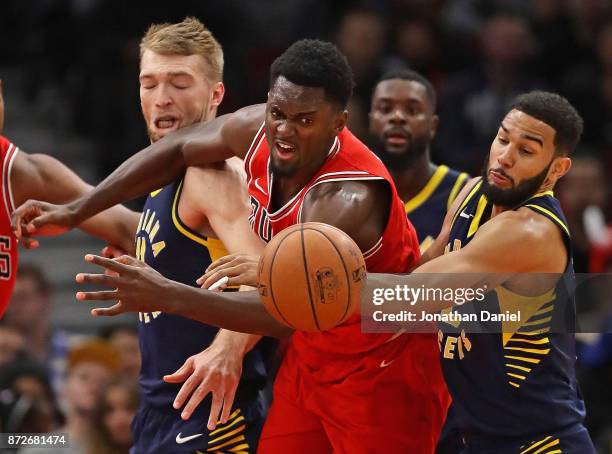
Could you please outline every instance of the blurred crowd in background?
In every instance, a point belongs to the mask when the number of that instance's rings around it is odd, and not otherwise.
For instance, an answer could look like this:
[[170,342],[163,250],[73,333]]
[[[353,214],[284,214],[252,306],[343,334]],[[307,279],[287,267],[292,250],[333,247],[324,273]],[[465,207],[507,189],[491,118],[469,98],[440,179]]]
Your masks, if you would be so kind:
[[[150,23],[179,21],[190,14],[199,18],[210,28],[224,48],[226,96],[220,113],[265,100],[270,62],[298,38],[313,37],[334,41],[350,61],[356,80],[355,95],[349,107],[351,128],[358,137],[368,140],[367,122],[371,93],[376,80],[386,71],[409,66],[431,79],[438,93],[439,130],[432,149],[434,162],[478,175],[507,105],[517,94],[537,88],[557,91],[573,102],[585,120],[585,133],[574,158],[574,167],[557,189],[572,231],[575,269],[579,273],[612,271],[612,209],[609,189],[612,172],[612,2],[605,0],[282,0],[231,0],[211,1],[191,0],[169,3],[106,0],[3,0],[0,9],[0,78],[5,79],[6,135],[20,131],[26,142],[36,144],[32,123],[43,124],[64,140],[86,145],[86,152],[62,156],[62,147],[29,149],[55,154],[69,165],[87,162],[98,181],[147,142],[138,95],[138,42]],[[96,446],[91,452],[126,452],[130,442],[129,422],[137,404],[138,342],[134,324],[104,326],[104,332],[73,333],[50,323],[52,284],[47,281],[45,267],[21,266],[13,302],[0,326],[0,399],[5,427],[7,421],[44,431],[66,428],[81,447]],[[612,389],[612,339],[595,335],[581,337],[580,373],[588,410],[587,425],[603,452],[612,452]],[[16,419],[14,414],[24,396],[30,408]],[[611,325],[611,320],[602,320],[602,330]]]

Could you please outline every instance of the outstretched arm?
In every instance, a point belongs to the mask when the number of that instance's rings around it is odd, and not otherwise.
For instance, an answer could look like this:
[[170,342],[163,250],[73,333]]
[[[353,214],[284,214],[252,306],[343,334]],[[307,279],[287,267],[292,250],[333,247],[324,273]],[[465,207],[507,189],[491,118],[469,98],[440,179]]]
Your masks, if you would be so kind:
[[[87,256],[88,261],[117,272],[116,276],[97,274],[79,274],[76,282],[102,284],[116,290],[93,292],[79,292],[76,297],[81,300],[113,300],[118,302],[110,308],[92,310],[94,315],[117,315],[124,312],[139,311],[158,311],[177,314],[229,330],[280,337],[288,335],[293,331],[276,321],[265,309],[257,292],[216,293],[199,289],[168,280],[146,265],[130,257],[124,257],[115,261],[95,256]],[[390,204],[389,188],[385,182],[348,182],[321,184],[309,197],[311,201],[305,202],[303,214],[306,221],[324,222],[345,230],[363,251],[371,248],[384,232]]]
[[[410,275],[368,274],[365,290],[362,294],[362,304],[372,304],[372,297],[375,289],[392,289],[399,285],[411,288],[454,289],[470,289],[483,288],[488,292],[509,281],[514,276],[521,273],[545,273],[552,281],[564,271],[567,258],[567,253],[559,229],[544,217],[533,213],[527,207],[516,211],[508,211],[497,216],[483,225],[472,240],[465,247],[433,259],[415,269]],[[417,313],[423,312],[432,313],[453,305],[452,301],[445,300],[437,301],[432,300],[411,302],[389,300],[390,303],[406,304],[406,308]],[[541,291],[549,290],[548,279],[540,279],[538,285],[545,284]]]
[[[164,186],[178,177],[190,166],[199,166],[221,161],[233,156],[243,156],[255,134],[264,119],[264,104],[248,107],[205,123],[199,123],[176,131],[134,155],[124,163],[94,189],[71,203],[42,210],[36,217],[26,216],[26,222],[30,222],[34,228],[50,225],[72,228],[92,216],[112,206],[132,199]],[[32,205],[37,202],[28,202],[23,210],[32,210]],[[24,215],[19,211],[18,216]]]
[[[20,151],[15,157],[10,176],[10,183],[16,207],[22,204],[27,200],[34,198],[53,203],[63,203],[71,201],[89,192],[92,187],[79,178],[76,174],[55,158],[42,154],[30,154]],[[118,205],[94,217],[79,225],[82,230],[121,248],[127,252],[131,252],[134,246],[133,240],[140,215],[122,206]],[[27,247],[35,247],[39,244],[34,238],[22,237],[22,243]],[[62,233],[50,231],[48,234]]]
[[279,323],[267,312],[256,291],[218,293],[196,288],[167,279],[147,265],[127,255],[116,259],[109,259],[87,254],[86,261],[114,271],[116,275],[110,276],[103,274],[90,274],[80,273],[76,279],[78,283],[88,283],[104,285],[115,289],[106,291],[77,292],[77,300],[118,301],[114,306],[107,308],[97,308],[92,310],[93,316],[112,316],[127,312],[147,312],[156,311],[177,314],[205,323],[234,331],[283,338],[293,333],[292,329]]

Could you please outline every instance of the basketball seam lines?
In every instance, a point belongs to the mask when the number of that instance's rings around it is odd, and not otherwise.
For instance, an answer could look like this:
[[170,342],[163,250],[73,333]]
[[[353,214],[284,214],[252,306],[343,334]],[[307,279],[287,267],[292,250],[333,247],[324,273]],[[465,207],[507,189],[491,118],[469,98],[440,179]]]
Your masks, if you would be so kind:
[[345,311],[341,318],[338,322],[342,322],[345,318],[348,312],[350,306],[351,298],[351,283],[347,268],[343,257],[338,249],[331,239],[323,232],[315,229],[312,229],[323,235],[330,243],[336,251],[339,257],[344,269],[346,278],[348,290],[348,298]]
[[273,266],[276,255],[282,243],[289,235],[288,234],[283,238],[281,239],[276,249],[270,262],[269,280],[270,292],[271,299],[273,304],[277,311],[286,323],[290,327],[295,329],[295,326],[286,319],[276,303],[273,292],[273,281],[272,283],[273,275]]
[[304,267],[305,274],[307,282],[307,285],[310,303],[311,308],[314,320],[318,331],[322,331],[321,330],[312,297],[312,293],[310,283],[310,277],[309,275],[306,254],[304,239],[304,229],[303,225],[300,225],[300,236],[302,247],[302,251]]

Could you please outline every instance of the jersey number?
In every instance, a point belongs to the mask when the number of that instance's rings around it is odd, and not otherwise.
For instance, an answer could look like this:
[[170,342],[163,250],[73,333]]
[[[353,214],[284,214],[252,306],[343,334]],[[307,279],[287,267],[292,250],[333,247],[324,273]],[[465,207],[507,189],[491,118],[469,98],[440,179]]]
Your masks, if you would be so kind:
[[0,279],[8,280],[11,276],[11,272],[12,266],[11,261],[10,246],[11,242],[10,237],[0,236]]
[[266,242],[269,242],[272,236],[272,230],[268,215],[267,209],[263,206],[260,203],[257,199],[251,196],[250,198],[251,208],[251,213],[249,217],[249,224],[254,231],[260,238]]

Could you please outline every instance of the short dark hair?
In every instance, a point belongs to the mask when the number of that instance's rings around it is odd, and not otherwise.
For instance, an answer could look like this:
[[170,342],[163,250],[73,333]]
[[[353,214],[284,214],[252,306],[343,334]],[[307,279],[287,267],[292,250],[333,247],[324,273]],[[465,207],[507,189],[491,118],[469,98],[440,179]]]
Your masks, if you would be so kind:
[[272,87],[280,75],[295,84],[310,87],[323,88],[327,99],[345,108],[352,94],[354,82],[351,68],[345,56],[331,43],[318,40],[304,39],[294,43],[280,56],[274,61],[270,69],[270,87]]
[[533,91],[518,96],[511,105],[511,110],[518,110],[539,120],[551,126],[555,131],[555,135],[554,144],[556,153],[562,155],[568,155],[574,150],[580,139],[583,129],[583,119],[577,111],[570,103],[567,99],[555,93],[540,91]]
[[387,72],[378,80],[377,84],[386,80],[398,79],[417,82],[424,86],[432,107],[432,111],[436,111],[437,95],[433,86],[429,80],[421,74],[416,71],[409,69],[395,69]]

